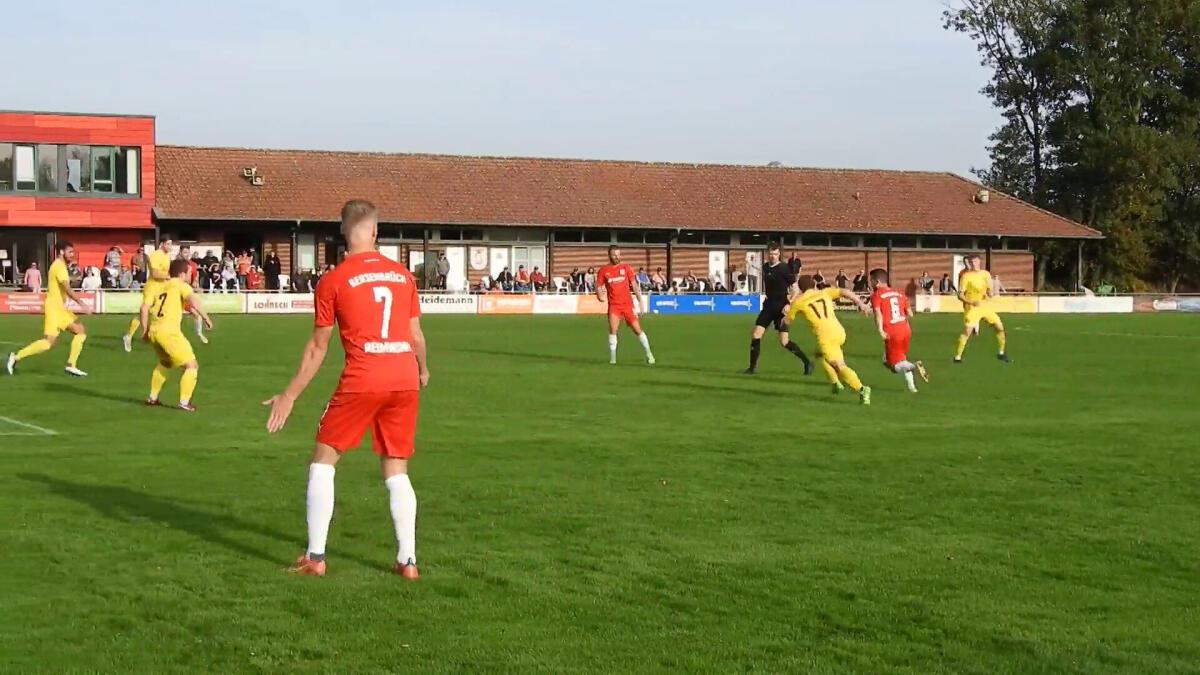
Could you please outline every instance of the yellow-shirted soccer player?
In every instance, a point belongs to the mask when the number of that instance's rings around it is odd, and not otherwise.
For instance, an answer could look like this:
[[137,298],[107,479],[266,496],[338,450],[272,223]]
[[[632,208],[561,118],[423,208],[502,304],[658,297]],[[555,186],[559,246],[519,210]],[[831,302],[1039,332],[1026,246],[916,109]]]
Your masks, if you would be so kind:
[[91,309],[71,290],[68,265],[75,261],[76,251],[70,242],[61,241],[56,246],[56,259],[48,269],[47,290],[44,306],[44,323],[43,338],[35,341],[18,351],[9,355],[6,368],[10,375],[15,373],[16,364],[24,359],[51,349],[62,331],[67,329],[74,334],[65,371],[72,376],[84,377],[88,374],[77,367],[77,363],[87,337],[85,328],[72,311],[67,308],[66,299],[73,301],[83,314],[91,314]]
[[976,254],[966,256],[965,262],[968,268],[960,276],[958,296],[963,305],[964,317],[964,331],[958,338],[954,362],[961,363],[964,351],[971,336],[978,333],[980,321],[985,322],[992,326],[996,333],[998,348],[997,358],[1005,363],[1009,361],[1006,351],[1006,333],[1002,322],[997,314],[989,305],[989,300],[994,294],[993,280],[989,271],[982,269],[980,257]]
[[871,388],[863,384],[856,372],[846,364],[842,348],[846,339],[845,330],[836,316],[835,302],[840,298],[851,301],[865,314],[871,314],[870,307],[858,296],[845,288],[833,288],[817,289],[812,276],[804,275],[797,281],[801,294],[794,298],[785,311],[785,323],[789,325],[799,315],[803,315],[808,322],[817,340],[816,356],[832,385],[835,394],[843,390],[843,382],[859,393],[861,404],[869,405],[871,401]]
[[[157,295],[157,285],[167,282],[171,275],[169,271],[171,263],[171,257],[170,250],[173,244],[173,240],[169,238],[164,238],[160,240],[158,248],[148,256],[148,262],[147,279],[143,287],[143,295],[150,293]],[[142,328],[142,324],[136,315],[130,324],[127,332],[123,337],[123,344],[126,352],[132,352],[132,338]]]
[[158,363],[152,372],[150,390],[146,405],[159,406],[159,395],[166,382],[169,371],[174,368],[183,367],[184,372],[181,378],[179,408],[191,412],[196,411],[191,402],[198,380],[198,363],[191,345],[182,332],[181,325],[185,303],[190,303],[192,310],[198,313],[205,325],[211,329],[212,323],[187,280],[190,271],[187,260],[174,260],[169,265],[169,279],[154,285],[147,285],[143,290],[143,300],[140,311],[143,339],[152,345],[158,358]]

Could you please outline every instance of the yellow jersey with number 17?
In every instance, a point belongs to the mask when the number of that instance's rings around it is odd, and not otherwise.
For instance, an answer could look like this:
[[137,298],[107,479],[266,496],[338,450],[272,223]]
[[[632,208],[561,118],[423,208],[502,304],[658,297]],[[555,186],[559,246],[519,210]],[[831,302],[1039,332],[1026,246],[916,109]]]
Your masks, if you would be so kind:
[[992,278],[990,272],[986,270],[973,270],[962,273],[959,286],[962,297],[971,302],[982,302],[987,300],[989,291],[992,287]]
[[143,291],[143,304],[149,305],[149,330],[160,334],[181,332],[181,325],[184,303],[192,293],[190,286],[176,277],[165,282],[146,286]]
[[844,331],[836,315],[835,301],[840,297],[840,289],[831,287],[822,290],[812,289],[806,291],[792,302],[787,311],[787,317],[789,322],[793,321],[797,315],[803,315],[808,322],[814,333]]

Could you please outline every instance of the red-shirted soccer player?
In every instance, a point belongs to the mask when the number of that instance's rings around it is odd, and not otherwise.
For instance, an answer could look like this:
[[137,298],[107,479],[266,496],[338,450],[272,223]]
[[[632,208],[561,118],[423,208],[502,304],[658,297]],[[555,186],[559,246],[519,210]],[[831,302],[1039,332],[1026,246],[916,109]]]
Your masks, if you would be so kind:
[[357,447],[369,428],[374,450],[380,457],[398,544],[395,572],[408,579],[418,578],[415,544],[416,497],[407,473],[407,463],[413,452],[420,389],[429,384],[425,340],[419,323],[420,309],[414,276],[403,266],[376,252],[377,210],[364,199],[347,202],[341,212],[341,226],[349,251],[343,262],[321,279],[316,291],[315,327],[295,375],[285,391],[264,403],[272,406],[267,431],[275,433],[284,426],[295,402],[315,376],[326,354],[333,327],[337,323],[346,357],[341,379],[320,420],[307,490],[308,549],[289,570],[296,573],[321,576],[326,573],[325,546],[334,507],[334,468],[342,454]]
[[870,272],[870,280],[873,291],[870,303],[874,311],[876,323],[879,333],[885,344],[885,354],[884,363],[887,368],[903,376],[910,392],[917,393],[913,373],[917,372],[924,381],[928,382],[927,372],[921,361],[910,362],[907,355],[912,335],[909,319],[914,315],[908,299],[903,292],[888,285],[888,276],[885,270],[876,268]]
[[609,333],[608,337],[610,364],[616,364],[619,325],[623,319],[637,336],[644,350],[647,363],[653,365],[655,361],[647,335],[641,328],[632,295],[636,294],[639,305],[644,310],[646,306],[644,297],[636,279],[636,274],[630,265],[621,263],[621,252],[618,246],[610,246],[608,250],[610,265],[602,266],[596,276],[596,297],[602,302],[607,301]]

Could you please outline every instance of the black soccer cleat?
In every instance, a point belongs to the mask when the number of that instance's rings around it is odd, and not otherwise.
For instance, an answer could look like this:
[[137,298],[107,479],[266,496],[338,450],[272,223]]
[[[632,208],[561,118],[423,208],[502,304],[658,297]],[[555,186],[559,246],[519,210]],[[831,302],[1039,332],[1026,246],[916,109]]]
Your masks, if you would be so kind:
[[1006,353],[997,353],[997,359],[1002,362],[1007,363],[1012,362]]
[[742,371],[742,373],[740,374],[747,375],[756,375],[757,373],[756,369],[752,368],[748,368],[746,370]]
[[803,372],[804,376],[810,376],[814,371],[814,366],[811,360],[805,362],[804,365]]

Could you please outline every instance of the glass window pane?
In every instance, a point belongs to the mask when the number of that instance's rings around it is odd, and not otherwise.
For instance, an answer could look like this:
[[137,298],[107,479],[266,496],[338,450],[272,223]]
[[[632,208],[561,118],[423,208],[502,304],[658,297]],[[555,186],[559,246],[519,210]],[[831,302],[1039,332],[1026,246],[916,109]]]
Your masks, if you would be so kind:
[[461,229],[455,228],[442,228],[437,231],[437,238],[441,240],[461,240],[462,236]]
[[90,192],[92,187],[91,160],[91,150],[90,146],[68,145],[65,150],[66,156],[67,175],[66,179],[67,191],[77,193]]
[[851,235],[830,235],[830,245],[837,247],[853,247],[857,246],[857,238]]
[[893,248],[917,248],[917,237],[913,236],[892,236],[892,244]]
[[577,243],[583,241],[583,232],[580,230],[555,230],[553,233],[554,241],[559,242],[573,242]]
[[483,241],[483,231],[479,229],[462,229],[462,240]]
[[888,237],[881,235],[867,235],[863,237],[863,246],[870,248],[886,248],[888,244]]
[[704,234],[704,243],[711,245],[730,245],[731,241],[731,234],[727,232],[709,232]]
[[25,145],[16,145],[14,153],[14,169],[16,189],[32,191],[36,189],[36,174],[35,151],[33,146]]
[[638,230],[618,230],[617,232],[616,239],[618,243],[643,243],[644,240],[642,232]]
[[1029,250],[1030,246],[1029,240],[1025,239],[1006,239],[1005,248],[1009,250]]
[[586,230],[584,233],[584,242],[607,243],[611,242],[611,234],[609,230]]
[[12,165],[13,143],[0,143],[0,192],[13,190],[13,169]]
[[58,169],[58,145],[39,145],[37,149],[38,169],[38,190],[42,192],[59,192]]
[[830,246],[830,237],[826,234],[806,234],[801,236],[801,243],[805,246]]
[[670,232],[661,230],[659,231],[650,231],[645,233],[645,242],[651,244],[665,244],[669,242],[670,238]]
[[117,148],[115,163],[115,192],[123,194],[138,194],[139,173],[138,149],[134,148]]
[[92,151],[93,181],[93,190],[100,192],[112,192],[114,187],[113,156],[112,147],[93,147]]
[[921,248],[948,248],[948,240],[944,237],[921,237]]

